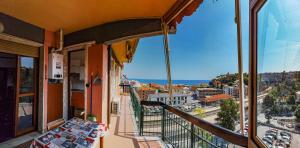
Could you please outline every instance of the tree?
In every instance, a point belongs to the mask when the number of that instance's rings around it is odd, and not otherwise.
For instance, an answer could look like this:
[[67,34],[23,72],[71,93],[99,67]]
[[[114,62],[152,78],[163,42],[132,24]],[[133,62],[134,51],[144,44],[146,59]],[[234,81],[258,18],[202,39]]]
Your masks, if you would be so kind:
[[267,95],[264,99],[262,105],[264,109],[268,109],[273,108],[273,107],[275,104],[275,97],[272,95]]
[[206,115],[204,109],[198,107],[198,108],[195,109],[194,112],[197,113],[197,117],[202,118],[204,118]]
[[296,104],[296,99],[294,95],[290,95],[287,100],[287,103],[290,105],[292,105]]
[[300,105],[298,105],[295,111],[295,115],[299,121],[300,119]]
[[265,117],[267,120],[267,124],[270,124],[270,119],[272,118],[270,109],[267,109],[265,113]]
[[220,107],[221,111],[217,113],[218,117],[217,120],[219,124],[223,127],[234,131],[235,129],[235,121],[237,121],[239,117],[238,114],[239,110],[239,106],[238,105],[233,99],[228,99],[230,100],[224,100]]
[[208,88],[209,86],[209,85],[205,83],[202,83],[198,86],[201,88]]

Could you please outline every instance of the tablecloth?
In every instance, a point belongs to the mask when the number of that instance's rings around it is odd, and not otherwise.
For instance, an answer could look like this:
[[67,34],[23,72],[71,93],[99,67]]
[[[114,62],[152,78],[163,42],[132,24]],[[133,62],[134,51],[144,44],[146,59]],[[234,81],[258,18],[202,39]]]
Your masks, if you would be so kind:
[[60,126],[50,131],[49,131],[34,139],[31,146],[33,148],[60,148],[64,147],[69,148],[86,148],[99,147],[100,143],[100,137],[102,137],[108,134],[106,125],[104,124],[99,124],[95,122],[87,121],[85,121],[79,118],[71,118],[73,119],[69,120]]

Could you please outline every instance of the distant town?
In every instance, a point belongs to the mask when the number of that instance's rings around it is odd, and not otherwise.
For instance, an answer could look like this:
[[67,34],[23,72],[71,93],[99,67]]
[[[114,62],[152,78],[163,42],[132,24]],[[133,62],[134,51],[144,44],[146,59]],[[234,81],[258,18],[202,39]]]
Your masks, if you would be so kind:
[[[215,124],[219,124],[217,118],[218,120],[218,114],[221,110],[220,106],[223,101],[228,100],[232,100],[238,107],[239,101],[239,89],[238,74],[234,74],[226,73],[228,74],[218,76],[211,80],[206,83],[201,83],[197,85],[179,84],[172,84],[172,99],[169,98],[168,86],[155,83],[142,83],[137,80],[130,80],[130,84],[134,87],[139,96],[139,101],[159,101],[164,103],[175,107],[194,116],[200,117],[210,122]],[[244,88],[245,92],[245,96],[247,96],[247,85],[248,75],[244,74],[245,83]],[[239,126],[238,121],[233,121],[237,123],[232,130],[236,130],[240,129]],[[236,111],[236,117],[238,114]]]
[[[239,92],[239,82],[237,73],[233,74],[228,73],[216,77],[206,83],[201,83],[196,85],[180,84],[176,84],[172,85],[172,99],[169,98],[168,86],[155,83],[142,83],[136,80],[130,80],[128,83],[136,89],[140,101],[159,101],[172,106],[183,111],[207,121],[224,127],[237,132],[241,133],[239,121]],[[257,116],[258,128],[262,131],[257,134],[262,137],[266,137],[270,132],[271,127],[277,127],[282,129],[281,134],[286,135],[290,135],[288,140],[285,141],[285,145],[297,144],[299,141],[291,142],[292,135],[295,137],[299,137],[299,126],[298,122],[300,118],[300,91],[300,72],[296,71],[287,72],[283,71],[284,72],[262,73],[258,74],[258,81],[257,85],[258,90],[257,99]],[[248,74],[244,72],[244,98],[245,108],[247,111],[248,105]],[[248,114],[246,110],[245,118],[246,124],[245,122],[244,134],[248,135]],[[232,109],[232,114],[226,114],[226,108]],[[223,116],[229,116],[233,122],[228,124],[228,118]],[[227,118],[226,122],[222,123],[222,118]],[[285,130],[292,131],[293,135]],[[227,107],[223,104],[232,105]],[[274,139],[270,141],[275,142]]]

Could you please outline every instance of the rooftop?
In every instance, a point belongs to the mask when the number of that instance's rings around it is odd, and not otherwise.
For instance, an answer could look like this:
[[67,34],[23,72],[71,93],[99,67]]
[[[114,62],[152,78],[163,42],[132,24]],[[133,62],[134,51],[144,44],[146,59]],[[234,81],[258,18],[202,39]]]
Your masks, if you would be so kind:
[[233,97],[227,94],[219,94],[217,95],[213,95],[209,97],[207,97],[205,98],[205,102],[213,102],[221,100],[226,100],[231,98]]

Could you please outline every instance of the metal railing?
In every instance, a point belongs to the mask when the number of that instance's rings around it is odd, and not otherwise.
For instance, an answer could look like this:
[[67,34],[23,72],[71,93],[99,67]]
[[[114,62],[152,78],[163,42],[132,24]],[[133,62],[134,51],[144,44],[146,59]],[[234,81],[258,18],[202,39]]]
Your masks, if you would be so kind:
[[161,102],[147,101],[139,101],[139,98],[134,88],[130,87],[130,92],[132,105],[134,112],[135,119],[139,130],[139,134],[145,136],[156,136],[161,138],[164,142],[170,146],[177,148],[212,148],[219,147],[223,148],[236,147],[247,147],[248,142],[248,138],[244,136],[219,126],[193,116],[189,114],[171,106],[165,104]]

